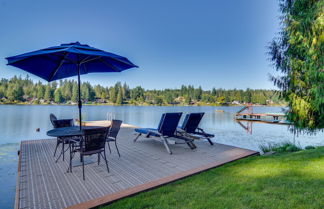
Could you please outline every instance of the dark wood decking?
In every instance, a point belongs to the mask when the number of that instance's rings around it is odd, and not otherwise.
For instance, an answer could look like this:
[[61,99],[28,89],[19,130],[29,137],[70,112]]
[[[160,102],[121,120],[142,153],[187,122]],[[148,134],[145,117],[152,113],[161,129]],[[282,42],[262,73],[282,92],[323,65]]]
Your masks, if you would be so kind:
[[[132,142],[135,136],[132,128],[122,128],[118,139],[121,158],[119,158],[113,144],[111,143],[112,153],[108,155],[110,173],[108,173],[103,160],[101,160],[101,164],[94,163],[85,166],[86,180],[82,181],[82,167],[73,167],[73,173],[67,173],[68,161],[63,162],[61,159],[56,164],[53,155],[56,140],[53,139],[22,141],[21,146],[16,201],[16,208],[48,208],[50,209],[72,207],[70,208],[87,208],[112,201],[143,191],[150,189],[169,182],[221,165],[228,162],[252,155],[258,154],[257,152],[216,143],[213,147],[206,141],[196,142],[197,150],[190,150],[188,146],[184,145],[169,145],[174,153],[170,156],[166,151],[162,143],[142,137],[135,143]],[[92,156],[93,161],[96,162],[96,156]]]

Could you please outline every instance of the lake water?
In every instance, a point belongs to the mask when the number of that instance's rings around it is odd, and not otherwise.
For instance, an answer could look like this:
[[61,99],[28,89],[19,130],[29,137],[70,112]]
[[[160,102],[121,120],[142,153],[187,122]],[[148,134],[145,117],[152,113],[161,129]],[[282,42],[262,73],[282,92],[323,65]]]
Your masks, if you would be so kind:
[[[256,123],[249,124],[246,122],[242,122],[243,126],[250,127],[248,132],[233,119],[234,115],[241,107],[210,107],[206,106],[186,107],[126,106],[83,106],[83,118],[86,120],[106,120],[110,112],[117,119],[121,119],[126,123],[144,127],[157,127],[159,121],[162,113],[169,112],[181,112],[185,113],[196,112],[205,112],[205,115],[201,123],[201,127],[207,132],[215,134],[214,141],[220,143],[246,148],[254,150],[259,150],[260,144],[271,143],[275,143],[287,141],[294,141],[302,147],[309,145],[324,145],[324,136],[323,132],[316,135],[301,135],[294,138],[294,135],[287,130],[287,126],[283,125]],[[42,139],[47,138],[46,131],[52,128],[49,118],[49,114],[53,113],[59,118],[78,118],[78,110],[76,106],[50,106],[34,105],[30,106],[24,105],[0,105],[0,114],[1,114],[0,127],[0,209],[13,208],[14,201],[18,159],[17,152],[19,148],[19,142],[23,140],[34,139]],[[254,107],[254,112],[282,112],[282,107]],[[223,114],[214,110],[224,110]],[[35,132],[37,128],[41,128],[39,132]]]

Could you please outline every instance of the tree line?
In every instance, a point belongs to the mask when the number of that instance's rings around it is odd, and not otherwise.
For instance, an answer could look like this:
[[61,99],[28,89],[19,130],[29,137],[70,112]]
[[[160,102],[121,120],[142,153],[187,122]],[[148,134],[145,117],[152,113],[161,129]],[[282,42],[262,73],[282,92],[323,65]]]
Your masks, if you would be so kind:
[[[104,103],[122,105],[122,104],[170,105],[215,105],[238,104],[250,103],[266,105],[267,104],[277,104],[281,102],[278,94],[275,90],[250,89],[242,90],[236,89],[226,90],[221,88],[209,90],[204,90],[200,87],[196,88],[191,85],[183,85],[178,89],[150,90],[146,90],[140,86],[131,89],[126,83],[117,82],[114,86],[91,85],[89,82],[82,82],[81,87],[81,96],[84,103]],[[32,103],[37,104],[64,103],[69,104],[78,102],[78,85],[76,81],[72,80],[62,80],[44,84],[40,82],[34,82],[29,77],[23,78],[16,76],[10,79],[2,78],[0,82],[0,99],[1,103]]]

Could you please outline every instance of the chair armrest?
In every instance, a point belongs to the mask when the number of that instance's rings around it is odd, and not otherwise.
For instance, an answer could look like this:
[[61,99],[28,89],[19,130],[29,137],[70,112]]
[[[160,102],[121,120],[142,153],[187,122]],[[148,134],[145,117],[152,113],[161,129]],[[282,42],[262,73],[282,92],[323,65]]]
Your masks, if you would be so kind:
[[205,133],[203,129],[201,128],[197,128],[198,132]]
[[81,142],[74,139],[69,139],[69,143],[78,143]]

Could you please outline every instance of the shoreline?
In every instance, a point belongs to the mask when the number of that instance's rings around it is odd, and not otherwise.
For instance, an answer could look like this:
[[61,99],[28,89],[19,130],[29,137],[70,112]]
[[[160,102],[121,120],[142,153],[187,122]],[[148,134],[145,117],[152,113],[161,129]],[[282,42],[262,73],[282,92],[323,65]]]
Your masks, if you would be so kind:
[[[201,106],[220,107],[232,107],[239,106],[237,107],[246,106],[246,104],[235,105],[233,104],[222,105],[210,104],[202,104],[196,105],[198,104],[192,105],[183,105],[179,104],[175,105],[160,105],[140,104],[119,104],[121,105],[115,104],[98,103],[92,104],[88,104],[84,103],[81,105],[86,106],[141,106],[145,107],[146,106],[165,107],[177,106],[180,107],[194,107]],[[27,106],[77,106],[77,104],[41,104],[13,103],[0,103],[0,105],[8,105]],[[253,106],[258,107],[285,107],[288,105],[282,104],[266,104],[268,105],[253,104]]]

